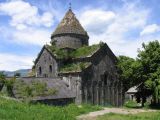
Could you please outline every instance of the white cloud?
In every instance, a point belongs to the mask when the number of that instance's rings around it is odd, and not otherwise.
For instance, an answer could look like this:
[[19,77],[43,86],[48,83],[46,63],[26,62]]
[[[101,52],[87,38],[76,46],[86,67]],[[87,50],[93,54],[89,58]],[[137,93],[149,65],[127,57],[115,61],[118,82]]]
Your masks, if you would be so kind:
[[[106,11],[99,9],[91,9],[84,11],[83,14],[80,15],[80,20],[83,26],[89,31],[98,34],[96,33],[100,33],[104,31],[111,21],[113,21],[116,16],[114,12],[110,11]],[[99,29],[100,28],[102,29]]]
[[[148,17],[150,12],[148,9],[139,8],[137,7],[137,3],[124,3],[123,7],[117,9],[113,11],[101,10],[99,8],[89,9],[86,10],[81,13],[80,14],[80,21],[84,27],[85,27],[89,34],[90,38],[90,44],[98,43],[99,41],[103,41],[107,43],[111,48],[116,55],[120,55],[121,54],[126,55],[132,57],[136,57],[137,53],[137,48],[141,47],[141,43],[145,40],[139,40],[142,39],[140,36],[131,35],[133,31],[137,31],[144,28],[145,25],[146,27]],[[99,13],[95,11],[101,11],[101,14],[93,14],[95,13]],[[106,14],[107,13],[112,13],[112,15]],[[93,12],[92,16],[88,13],[92,13]],[[112,16],[113,17],[108,17],[108,16]],[[85,20],[84,16],[86,16]],[[94,20],[91,19],[95,18],[94,19]],[[109,18],[111,19],[106,19]]]
[[31,67],[33,64],[33,57],[29,56],[22,56],[21,54],[21,56],[5,53],[0,53],[0,61],[1,59],[0,64],[0,70],[10,70],[12,71],[20,69],[26,69],[31,68]]
[[36,45],[43,46],[45,44],[50,42],[50,33],[51,35],[50,31],[49,31],[45,29],[39,29],[29,28],[27,29],[18,31],[18,30],[13,32],[12,37],[13,42],[17,42],[16,43],[24,45],[25,44]]
[[[1,26],[3,27],[0,27],[1,40],[2,38],[6,43],[10,44],[11,43],[20,45],[24,46],[25,44],[25,46],[30,45],[43,46],[45,44],[50,42],[51,41],[50,37],[51,35],[51,31],[47,29],[41,28],[35,28],[27,27],[27,29],[22,29],[24,30],[20,29],[21,30],[17,29],[15,29],[5,26]],[[20,26],[18,27],[22,27],[24,26]]]
[[[148,33],[140,36],[140,32],[137,36],[132,35],[132,31],[139,31],[148,27],[147,22],[149,14],[149,10],[147,9],[137,7],[137,4],[133,3],[125,3],[122,8],[118,8],[114,11],[106,10],[100,8],[96,8],[86,9],[78,15],[82,24],[89,34],[90,38],[89,42],[92,44],[94,43],[98,43],[99,41],[103,41],[107,43],[111,48],[116,55],[126,55],[132,57],[136,57],[137,53],[137,48],[141,48],[142,42],[147,42],[151,40],[159,39],[160,35],[154,36]],[[37,45],[41,46],[50,41],[50,37],[51,31],[47,29],[40,27],[42,26],[50,27],[52,25],[53,15],[46,11],[40,15],[37,8],[26,2],[18,0],[12,1],[4,3],[0,3],[0,13],[11,16],[10,26],[11,25],[17,28],[16,31],[14,28],[6,26],[4,31],[4,27],[0,29],[1,34],[6,36],[10,38],[9,41],[15,42],[19,44],[32,45]],[[4,53],[0,53],[0,70],[16,70],[20,68],[30,68],[32,64],[33,57],[27,56],[21,56]],[[155,33],[158,29],[153,23],[152,29]],[[130,36],[127,34],[131,34]],[[57,14],[60,15],[62,14]]]
[[159,31],[160,30],[160,26],[159,26],[156,24],[151,24],[153,25],[149,25],[145,26],[143,30],[140,34],[141,36],[144,35],[151,34]]
[[37,7],[35,6],[33,6],[27,2],[25,2],[21,0],[15,0],[17,1],[13,1],[2,3],[0,3],[0,13],[6,15],[10,16],[11,18],[10,25],[11,25],[17,28],[18,29],[23,29],[27,27],[24,27],[28,25],[33,26],[43,26],[48,27],[52,26],[53,22],[53,15],[49,12],[43,12],[42,15],[40,15]]

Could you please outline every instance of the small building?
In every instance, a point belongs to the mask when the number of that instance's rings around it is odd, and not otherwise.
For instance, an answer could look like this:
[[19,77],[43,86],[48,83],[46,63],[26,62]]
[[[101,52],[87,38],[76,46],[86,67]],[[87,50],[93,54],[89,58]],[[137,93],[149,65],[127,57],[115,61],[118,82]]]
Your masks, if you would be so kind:
[[131,87],[125,94],[126,94],[125,97],[126,100],[136,100],[136,98],[135,94],[136,94],[138,90],[137,91],[137,86],[133,86],[135,87]]

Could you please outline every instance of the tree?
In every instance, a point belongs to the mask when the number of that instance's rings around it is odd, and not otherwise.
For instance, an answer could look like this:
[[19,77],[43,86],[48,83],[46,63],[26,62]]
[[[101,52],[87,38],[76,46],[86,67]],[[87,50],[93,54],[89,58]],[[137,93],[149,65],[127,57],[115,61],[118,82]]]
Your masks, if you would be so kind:
[[5,76],[3,72],[0,72],[0,91],[1,91],[4,85],[5,80]]
[[135,86],[133,85],[137,85],[137,75],[139,74],[136,74],[138,69],[136,69],[140,67],[139,66],[138,62],[137,62],[132,58],[125,56],[119,56],[118,58],[118,62],[117,66],[119,70],[120,78],[121,82],[122,80],[123,88],[123,92],[126,92],[129,88]]
[[17,73],[14,74],[14,77],[20,77],[21,75],[21,74],[17,72]]
[[13,88],[14,84],[16,80],[16,78],[15,77],[11,77],[13,78],[6,79],[4,83],[5,87],[6,85],[8,96],[13,97],[14,97]]
[[[139,90],[139,92],[144,91],[150,91],[150,95],[152,95],[154,105],[155,104],[160,103],[159,101],[160,99],[160,44],[157,40],[155,41],[150,42],[147,44],[143,43],[142,46],[143,49],[138,51],[138,55],[137,60],[141,65],[141,82],[142,84]],[[144,96],[142,97],[146,97],[149,95]]]

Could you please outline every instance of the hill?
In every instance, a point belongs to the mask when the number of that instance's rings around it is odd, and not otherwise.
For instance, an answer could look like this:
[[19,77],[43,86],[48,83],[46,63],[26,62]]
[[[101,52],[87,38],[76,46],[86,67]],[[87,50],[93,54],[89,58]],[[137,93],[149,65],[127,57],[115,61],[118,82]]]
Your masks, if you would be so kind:
[[0,72],[4,72],[4,74],[8,77],[12,77],[16,74],[14,73],[20,73],[21,77],[26,77],[29,72],[31,69],[19,69],[21,70],[11,71],[0,71]]

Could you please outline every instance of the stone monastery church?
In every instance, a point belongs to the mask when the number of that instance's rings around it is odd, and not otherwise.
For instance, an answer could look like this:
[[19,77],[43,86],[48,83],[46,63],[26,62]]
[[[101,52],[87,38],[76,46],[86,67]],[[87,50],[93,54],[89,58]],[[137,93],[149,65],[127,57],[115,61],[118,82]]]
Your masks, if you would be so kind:
[[[44,103],[48,104],[59,105],[68,104],[74,102],[77,104],[86,103],[104,105],[109,105],[120,106],[123,104],[122,95],[122,86],[119,80],[118,72],[116,66],[117,58],[111,50],[106,43],[100,43],[95,45],[89,46],[89,37],[87,33],[80,23],[71,9],[69,9],[62,20],[54,31],[51,36],[51,45],[44,45],[44,46],[38,55],[37,59],[35,61],[35,77],[22,78],[25,82],[29,84],[34,81],[45,82],[48,88],[53,88],[56,90],[56,94],[43,95],[35,97],[33,100]],[[17,98],[21,96],[16,95]]]

